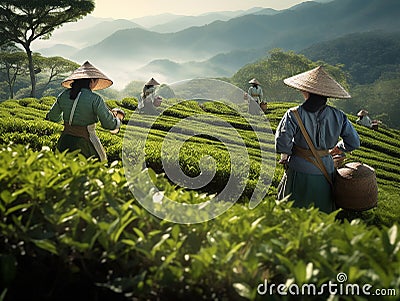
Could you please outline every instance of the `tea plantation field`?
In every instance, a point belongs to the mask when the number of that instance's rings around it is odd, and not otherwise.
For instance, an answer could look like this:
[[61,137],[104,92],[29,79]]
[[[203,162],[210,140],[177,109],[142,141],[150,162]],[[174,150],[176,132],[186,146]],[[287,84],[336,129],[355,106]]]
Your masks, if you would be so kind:
[[[122,107],[127,114],[120,134],[114,135],[98,127],[97,132],[107,152],[108,163],[87,160],[77,153],[60,153],[53,151],[63,126],[43,119],[55,98],[10,100],[0,103],[0,295],[0,300],[138,300],[317,300],[398,300],[400,295],[400,200],[400,131],[382,127],[376,131],[355,125],[361,139],[361,148],[348,155],[348,160],[358,160],[375,168],[379,189],[378,207],[361,213],[340,211],[327,215],[313,208],[292,208],[289,202],[275,202],[276,189],[283,172],[273,151],[273,133],[266,132],[262,139],[257,139],[247,121],[232,109],[220,103],[198,103],[194,101],[179,104],[166,111],[154,123],[152,117],[136,114],[136,99],[107,100],[109,107]],[[243,192],[236,204],[216,218],[202,223],[178,224],[157,218],[142,207],[132,193],[122,161],[122,154],[134,164],[143,150],[145,163],[155,184],[166,196],[177,202],[193,204],[201,203],[219,193],[231,178],[243,179],[243,170],[248,170]],[[178,133],[184,142],[177,159],[174,154],[166,162],[162,160],[162,143],[171,128],[177,126],[181,120],[195,114],[219,117],[209,135],[193,135],[196,129],[182,126]],[[185,189],[174,183],[164,174],[164,169],[174,158],[188,178],[210,173],[214,176],[208,185],[197,190]],[[249,157],[233,169],[229,157],[232,153],[215,137],[216,133],[237,147],[243,141]],[[266,115],[273,132],[284,113],[293,103],[270,103]],[[265,198],[253,209],[249,209],[249,199],[258,187],[265,187]],[[200,166],[199,158],[205,155],[213,157],[217,163]],[[229,136],[224,122],[228,123],[239,133],[238,137]],[[301,291],[301,285],[316,286],[319,292]],[[260,149],[267,150],[266,166],[260,156]],[[278,285],[287,287],[286,295],[279,293]],[[326,289],[329,282],[335,283],[336,291]],[[124,134],[129,141],[127,149],[124,143]],[[353,290],[359,287],[360,292],[346,291],[349,287]],[[138,187],[143,184],[137,175]],[[355,123],[356,116],[348,116]],[[369,284],[367,291],[360,289]]]

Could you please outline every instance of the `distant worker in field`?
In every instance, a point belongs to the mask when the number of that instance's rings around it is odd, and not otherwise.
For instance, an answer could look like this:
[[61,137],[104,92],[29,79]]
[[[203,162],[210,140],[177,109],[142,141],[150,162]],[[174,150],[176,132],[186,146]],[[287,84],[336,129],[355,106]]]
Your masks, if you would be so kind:
[[62,83],[62,87],[68,88],[58,96],[55,102],[47,114],[45,119],[55,122],[64,121],[64,129],[58,141],[57,149],[62,152],[66,150],[74,151],[79,149],[86,158],[95,157],[102,161],[107,159],[105,151],[95,131],[96,122],[100,121],[102,127],[109,130],[113,133],[117,133],[121,125],[121,122],[125,115],[121,109],[115,108],[111,110],[108,108],[101,96],[91,91],[98,90],[107,88],[113,84],[111,80],[99,70],[88,62],[86,62],[76,70],[67,78]]
[[372,126],[372,121],[368,115],[368,111],[364,110],[360,110],[357,114],[358,118],[356,121],[357,124],[365,126],[371,128]]
[[[263,91],[261,87],[260,83],[256,78],[252,78],[249,82],[251,85],[248,90],[247,95],[245,95],[245,98],[248,98],[249,105],[249,113],[254,115],[261,114],[260,107],[262,111],[265,111],[266,107],[266,102],[263,101]],[[251,101],[252,98],[255,101]]]
[[153,115],[158,114],[157,110],[154,108],[160,106],[162,100],[160,96],[156,96],[155,94],[156,86],[161,85],[153,78],[152,78],[144,85],[143,90],[139,98],[138,105],[139,113],[145,114],[149,114]]
[[[283,80],[285,84],[300,91],[305,99],[304,103],[287,111],[281,120],[276,131],[275,138],[276,152],[282,155],[279,164],[283,164],[287,168],[278,188],[278,199],[287,198],[294,201],[293,207],[307,207],[312,204],[317,208],[328,213],[336,209],[332,196],[332,183],[335,172],[333,157],[355,150],[360,147],[360,139],[355,129],[343,111],[327,105],[327,97],[338,98],[350,98],[350,94],[320,66],[308,71]],[[312,149],[315,149],[316,158]],[[340,136],[343,139],[338,142]]]
[[358,118],[356,121],[357,124],[370,128],[374,129],[374,130],[378,129],[378,121],[376,120],[371,120],[369,116],[368,117],[369,112],[363,109],[357,113]]

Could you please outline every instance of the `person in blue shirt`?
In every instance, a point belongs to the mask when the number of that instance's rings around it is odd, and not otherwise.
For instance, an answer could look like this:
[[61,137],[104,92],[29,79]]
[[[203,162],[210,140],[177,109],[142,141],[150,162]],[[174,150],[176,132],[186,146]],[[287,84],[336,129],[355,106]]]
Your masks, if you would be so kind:
[[[307,131],[329,175],[333,180],[335,167],[332,156],[357,149],[360,145],[360,139],[354,127],[343,112],[327,104],[327,98],[350,98],[349,93],[326,72],[322,66],[313,69],[286,79],[284,83],[293,88],[300,90],[303,95],[305,102],[296,108]],[[284,164],[287,168],[278,189],[278,199],[287,198],[294,201],[293,207],[308,207],[312,204],[320,210],[329,213],[336,209],[332,196],[331,186],[321,170],[312,162],[313,156],[295,118],[292,107],[285,113],[278,126],[275,136],[275,144],[276,152],[282,155],[279,164]]]

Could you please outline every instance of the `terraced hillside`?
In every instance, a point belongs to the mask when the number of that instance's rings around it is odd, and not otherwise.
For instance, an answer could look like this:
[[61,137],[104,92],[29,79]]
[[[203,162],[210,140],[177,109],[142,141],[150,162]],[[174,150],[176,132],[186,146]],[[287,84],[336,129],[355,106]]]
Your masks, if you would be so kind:
[[[156,119],[145,115],[140,115],[135,112],[137,101],[127,98],[121,101],[107,100],[109,107],[122,107],[127,113],[120,135],[113,135],[98,127],[98,134],[107,151],[109,162],[121,160],[124,134],[128,126],[135,126],[127,133],[133,137],[125,135],[125,139],[131,141],[129,145],[130,158],[136,157],[131,153],[136,153],[145,147],[146,151],[145,158],[146,164],[158,173],[163,173],[163,163],[161,157],[162,142],[170,130],[184,118],[199,114],[207,117],[202,126],[210,122],[210,118],[218,121],[220,124],[214,122],[210,135],[192,135],[197,129],[185,127],[180,129],[180,140],[186,141],[179,155],[179,166],[190,177],[196,177],[201,173],[198,158],[207,155],[217,157],[219,162],[214,179],[203,190],[209,193],[216,193],[220,187],[224,187],[229,178],[231,170],[238,170],[230,165],[229,152],[220,140],[213,137],[219,130],[221,136],[229,137],[231,143],[237,146],[242,139],[248,151],[250,161],[249,176],[243,197],[248,199],[261,177],[266,185],[272,183],[268,194],[273,195],[276,191],[276,187],[283,172],[281,166],[275,164],[273,133],[280,119],[288,108],[296,104],[290,103],[270,103],[266,116],[269,122],[258,129],[266,134],[261,138],[254,135],[254,130],[245,118],[240,116],[235,109],[218,102],[201,103],[190,101],[173,106]],[[378,223],[390,224],[396,220],[400,220],[400,205],[396,198],[400,193],[400,169],[399,165],[400,151],[400,131],[382,127],[376,131],[355,124],[356,116],[348,116],[354,124],[361,138],[361,148],[348,156],[348,161],[357,160],[373,167],[376,171],[379,187],[379,207],[364,214]],[[63,126],[44,120],[44,116],[54,101],[51,96],[40,99],[9,100],[0,104],[0,144],[5,145],[11,142],[15,144],[29,144],[32,149],[40,150],[44,145],[54,149]],[[226,132],[226,122],[239,132],[239,137],[234,137]],[[260,149],[268,152],[267,164],[260,165]],[[133,115],[134,124],[127,125]],[[138,143],[138,141],[145,141],[145,145]],[[270,126],[273,132],[268,132]],[[241,162],[235,162],[240,166]]]
[[[375,168],[379,187],[379,203],[377,208],[362,213],[336,212],[328,215],[313,208],[292,208],[289,202],[275,202],[276,187],[283,172],[273,151],[273,132],[285,111],[293,104],[271,102],[265,119],[254,127],[250,126],[255,117],[237,115],[237,110],[245,107],[231,107],[219,102],[188,102],[175,105],[158,118],[136,114],[136,99],[108,100],[109,107],[122,107],[128,114],[120,134],[113,135],[99,127],[97,131],[110,159],[107,163],[88,160],[76,153],[61,153],[53,152],[63,126],[46,121],[44,117],[55,98],[10,100],[0,104],[0,279],[2,300],[178,300],[266,300],[283,300],[272,285],[315,285],[321,294],[303,296],[308,300],[354,300],[354,295],[324,291],[323,287],[330,282],[362,287],[368,284],[370,293],[381,292],[380,300],[397,300],[400,293],[400,232],[398,228],[400,218],[399,131],[383,128],[375,131],[355,125],[361,137],[362,148],[349,155],[349,160],[359,160]],[[131,169],[121,162],[121,156],[133,164],[139,162],[142,154],[152,180],[165,196],[178,203],[203,205],[233,178],[235,187],[242,185],[240,199],[223,214],[204,222],[179,224],[160,219],[147,211],[133,194],[128,177]],[[189,190],[171,182],[164,173],[167,167],[177,163],[188,177],[212,176],[210,183],[198,189]],[[163,208],[163,199],[146,186],[139,172],[134,190],[143,186],[154,205]],[[164,152],[161,142],[167,141],[172,128],[175,132],[172,141],[172,152]],[[256,192],[266,196],[251,209],[252,197]],[[370,300],[369,295],[360,294],[356,300]],[[195,119],[195,123],[182,123],[185,117]],[[258,290],[267,283],[272,287],[269,291]],[[299,296],[287,296],[286,300],[298,300]],[[190,209],[181,214],[190,216]],[[339,277],[347,277],[344,284]],[[348,116],[354,122],[356,116]]]

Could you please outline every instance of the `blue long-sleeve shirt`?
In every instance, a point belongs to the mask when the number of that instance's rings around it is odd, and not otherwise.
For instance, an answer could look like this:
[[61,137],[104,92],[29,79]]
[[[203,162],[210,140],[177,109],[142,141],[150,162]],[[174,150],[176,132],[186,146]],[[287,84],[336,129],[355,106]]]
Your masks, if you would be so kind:
[[[317,150],[328,150],[338,146],[341,151],[348,152],[352,151],[360,147],[360,140],[358,134],[351,123],[343,112],[328,105],[323,109],[314,113],[306,111],[300,104],[297,108],[304,125],[314,145]],[[315,165],[300,157],[292,154],[294,144],[304,149],[309,149],[308,145],[300,129],[293,112],[289,109],[284,115],[279,124],[275,136],[275,145],[277,153],[284,153],[290,155],[289,163],[289,167],[300,172],[312,174],[323,174]],[[322,160],[329,173],[333,173],[334,169],[333,161],[331,156],[324,156]],[[340,136],[342,140],[338,141]]]

